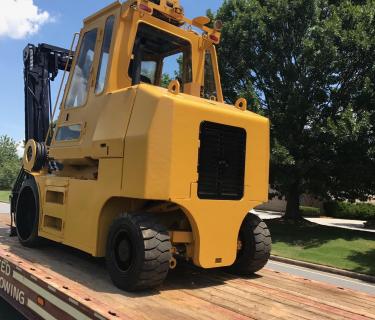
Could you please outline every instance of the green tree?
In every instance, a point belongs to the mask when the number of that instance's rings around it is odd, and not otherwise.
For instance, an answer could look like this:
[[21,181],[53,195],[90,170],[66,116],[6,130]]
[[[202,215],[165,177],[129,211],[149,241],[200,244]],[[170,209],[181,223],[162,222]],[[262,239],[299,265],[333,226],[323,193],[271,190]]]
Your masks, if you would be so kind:
[[170,77],[167,73],[163,73],[161,79],[161,84],[160,82],[161,87],[168,88],[168,86],[172,79]]
[[4,136],[0,136],[0,190],[7,190],[11,189],[14,182],[16,178],[20,168],[20,160],[17,154],[17,143],[11,138],[6,135],[2,135]]
[[375,114],[374,83],[374,60],[375,1],[363,0],[225,0],[215,17],[224,21],[224,25],[219,53],[224,95],[228,101],[234,102],[237,96],[245,96],[250,102],[250,108],[269,117],[271,121],[271,186],[287,199],[286,218],[299,218],[299,196],[307,191],[323,198],[362,199],[375,192],[374,178],[375,174],[374,133]]

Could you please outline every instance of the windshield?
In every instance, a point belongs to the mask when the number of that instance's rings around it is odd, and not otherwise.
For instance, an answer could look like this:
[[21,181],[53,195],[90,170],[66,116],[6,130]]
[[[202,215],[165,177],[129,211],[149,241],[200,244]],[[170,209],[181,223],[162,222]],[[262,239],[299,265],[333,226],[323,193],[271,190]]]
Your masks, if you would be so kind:
[[138,84],[142,82],[159,86],[167,87],[170,81],[175,79],[179,81],[182,87],[186,84],[192,82],[192,69],[191,46],[189,42],[183,39],[153,27],[146,24],[140,24],[137,34],[133,51],[132,59],[130,63],[128,73],[132,80],[133,85]]

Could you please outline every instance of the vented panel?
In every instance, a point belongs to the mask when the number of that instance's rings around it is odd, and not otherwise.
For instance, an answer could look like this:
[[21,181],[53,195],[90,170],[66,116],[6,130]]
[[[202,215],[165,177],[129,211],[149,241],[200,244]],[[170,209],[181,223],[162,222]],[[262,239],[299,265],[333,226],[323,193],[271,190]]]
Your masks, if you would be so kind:
[[235,127],[206,121],[201,123],[200,130],[200,144],[198,164],[198,197],[202,199],[240,200],[243,196],[244,188],[244,179],[246,148],[246,132],[243,128]]

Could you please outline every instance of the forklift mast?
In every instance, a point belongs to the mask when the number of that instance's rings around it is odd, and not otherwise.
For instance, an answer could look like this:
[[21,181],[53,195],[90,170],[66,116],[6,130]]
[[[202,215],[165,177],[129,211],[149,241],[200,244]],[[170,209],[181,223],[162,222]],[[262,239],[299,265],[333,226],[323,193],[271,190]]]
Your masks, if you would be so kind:
[[25,113],[25,142],[32,138],[37,142],[44,142],[46,138],[48,131],[51,114],[51,93],[50,82],[56,78],[59,70],[65,70],[66,66],[69,72],[72,61],[73,54],[69,54],[69,50],[46,44],[40,44],[36,46],[28,44],[23,51],[24,71]]
[[[28,44],[23,51],[24,71],[25,116],[25,142],[31,139],[44,145],[47,136],[52,114],[51,97],[51,89],[50,84],[56,77],[60,69],[70,71],[74,53],[66,49],[42,43],[37,46],[32,44]],[[10,199],[12,223],[13,224],[17,201],[19,192],[23,182],[27,179],[28,175],[22,167],[13,187]],[[11,235],[15,235],[15,231],[12,227]]]

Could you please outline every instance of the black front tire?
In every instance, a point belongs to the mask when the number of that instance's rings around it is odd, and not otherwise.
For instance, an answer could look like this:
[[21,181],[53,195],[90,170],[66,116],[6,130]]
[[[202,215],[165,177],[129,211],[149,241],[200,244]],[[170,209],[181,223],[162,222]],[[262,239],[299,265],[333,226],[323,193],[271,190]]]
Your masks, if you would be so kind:
[[167,229],[159,223],[157,218],[150,213],[143,213],[141,214],[123,214],[114,220],[110,228],[107,241],[106,254],[106,263],[109,274],[114,284],[119,288],[126,291],[136,291],[154,288],[162,284],[168,273],[170,260],[172,256],[171,251],[171,243]]
[[37,185],[34,178],[29,178],[23,182],[19,194],[17,201],[15,217],[15,221],[17,230],[17,235],[20,242],[23,246],[32,248],[40,246],[42,243],[42,239],[38,236],[39,216],[40,207],[39,198],[39,193]]
[[270,256],[271,250],[271,236],[267,225],[257,216],[251,213],[249,213],[245,218],[241,226],[239,234],[239,239],[240,247],[237,253],[237,257],[233,265],[226,269],[231,273],[242,275],[248,275],[257,272],[265,266]]

